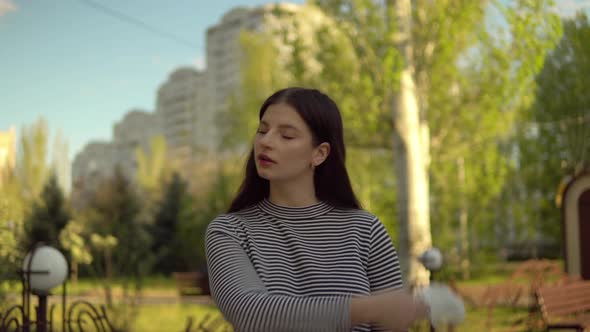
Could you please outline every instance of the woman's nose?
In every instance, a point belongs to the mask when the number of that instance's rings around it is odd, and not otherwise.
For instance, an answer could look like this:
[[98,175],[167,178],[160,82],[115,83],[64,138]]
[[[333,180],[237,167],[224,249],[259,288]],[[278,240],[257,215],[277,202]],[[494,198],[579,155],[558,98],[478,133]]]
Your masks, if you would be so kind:
[[258,142],[261,146],[270,148],[273,144],[272,133],[269,131],[259,136],[258,141]]

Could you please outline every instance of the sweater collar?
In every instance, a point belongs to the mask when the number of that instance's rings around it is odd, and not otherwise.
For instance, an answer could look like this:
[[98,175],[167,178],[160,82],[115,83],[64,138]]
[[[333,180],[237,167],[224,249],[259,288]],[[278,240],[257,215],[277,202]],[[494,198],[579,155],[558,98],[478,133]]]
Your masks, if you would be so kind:
[[325,214],[332,210],[333,207],[322,201],[308,206],[300,207],[289,207],[276,204],[266,198],[258,204],[259,209],[268,214],[284,220],[297,220],[312,219]]

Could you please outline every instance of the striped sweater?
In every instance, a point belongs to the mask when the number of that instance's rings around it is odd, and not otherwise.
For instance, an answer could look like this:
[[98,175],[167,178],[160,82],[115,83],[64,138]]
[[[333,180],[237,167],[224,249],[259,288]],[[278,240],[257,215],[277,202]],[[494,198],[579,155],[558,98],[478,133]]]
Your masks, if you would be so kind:
[[384,227],[377,217],[363,210],[335,208],[323,202],[305,207],[284,207],[265,200],[256,205],[236,213],[220,215],[209,224],[206,235],[206,250],[210,284],[213,298],[226,319],[232,323],[236,331],[266,332],[299,331],[376,331],[380,329],[367,325],[351,326],[350,307],[351,296],[355,294],[367,294],[384,289],[402,287],[402,278],[396,252]]

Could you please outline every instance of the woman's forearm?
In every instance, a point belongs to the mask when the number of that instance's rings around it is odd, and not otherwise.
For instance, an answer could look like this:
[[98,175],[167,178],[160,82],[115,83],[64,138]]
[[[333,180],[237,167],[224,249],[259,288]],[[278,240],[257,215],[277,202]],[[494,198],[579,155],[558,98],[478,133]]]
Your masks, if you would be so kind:
[[354,326],[366,323],[374,323],[373,317],[371,316],[374,311],[372,307],[374,302],[370,296],[360,296],[358,297],[353,297],[351,300],[350,312],[351,320],[351,325]]
[[351,322],[352,326],[363,324],[369,324],[393,331],[403,331],[408,329],[414,321],[426,318],[428,309],[424,302],[415,298],[410,292],[404,289],[395,289],[381,293],[351,298],[350,310]]

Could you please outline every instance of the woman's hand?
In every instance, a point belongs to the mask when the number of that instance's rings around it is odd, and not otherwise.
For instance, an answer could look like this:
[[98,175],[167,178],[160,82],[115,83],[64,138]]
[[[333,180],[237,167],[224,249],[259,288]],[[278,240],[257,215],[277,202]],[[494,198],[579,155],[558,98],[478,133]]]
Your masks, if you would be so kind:
[[351,308],[352,326],[364,323],[369,323],[394,332],[402,331],[406,331],[415,321],[427,318],[428,314],[428,307],[421,299],[414,297],[407,289],[397,289],[369,296],[353,298]]

